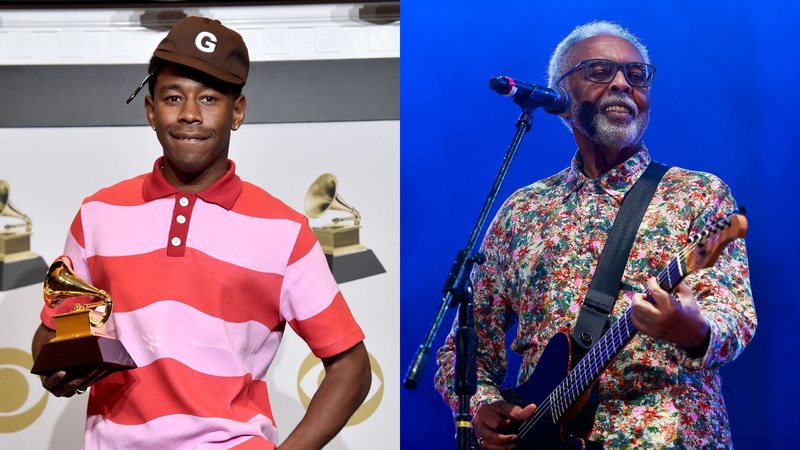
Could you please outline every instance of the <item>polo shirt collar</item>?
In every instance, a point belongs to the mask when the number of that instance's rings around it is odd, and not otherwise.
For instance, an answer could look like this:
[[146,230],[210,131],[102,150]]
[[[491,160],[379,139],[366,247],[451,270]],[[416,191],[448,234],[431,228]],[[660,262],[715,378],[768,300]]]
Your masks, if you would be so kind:
[[[207,202],[216,204],[228,210],[232,208],[242,189],[242,181],[235,173],[235,164],[232,160],[228,160],[228,169],[224,175],[210,186],[202,191],[194,193],[200,198]],[[145,201],[150,201],[176,194],[180,191],[168,181],[162,174],[161,169],[163,162],[163,155],[155,161],[152,172],[147,175],[143,184],[143,196]]]

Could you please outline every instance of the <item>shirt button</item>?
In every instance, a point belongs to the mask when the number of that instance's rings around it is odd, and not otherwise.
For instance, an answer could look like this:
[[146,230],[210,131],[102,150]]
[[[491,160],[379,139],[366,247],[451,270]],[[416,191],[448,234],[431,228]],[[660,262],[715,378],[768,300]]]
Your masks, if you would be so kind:
[[181,239],[178,237],[173,237],[171,240],[171,244],[176,247],[180,246],[181,244]]
[[189,202],[189,200],[185,197],[181,197],[179,200],[179,204],[184,207],[188,206]]
[[178,215],[176,218],[177,223],[182,224],[184,224],[186,221],[186,217],[182,215]]

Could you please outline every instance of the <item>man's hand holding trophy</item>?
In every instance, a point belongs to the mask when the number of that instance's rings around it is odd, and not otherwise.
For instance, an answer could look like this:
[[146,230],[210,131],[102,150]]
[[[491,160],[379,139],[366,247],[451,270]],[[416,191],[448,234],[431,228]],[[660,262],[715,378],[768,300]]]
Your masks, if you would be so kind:
[[[35,361],[31,372],[43,376],[43,386],[57,396],[70,396],[76,393],[81,393],[95,382],[114,372],[137,367],[120,341],[95,332],[104,327],[110,317],[113,303],[111,297],[106,291],[96,288],[76,275],[73,270],[72,262],[68,256],[60,256],[51,265],[45,278],[44,287],[44,301],[49,308],[58,308],[68,299],[75,303],[71,310],[54,316],[56,324],[55,336],[42,346],[38,354],[34,355]],[[96,297],[96,301],[83,303],[79,300],[89,297]]]

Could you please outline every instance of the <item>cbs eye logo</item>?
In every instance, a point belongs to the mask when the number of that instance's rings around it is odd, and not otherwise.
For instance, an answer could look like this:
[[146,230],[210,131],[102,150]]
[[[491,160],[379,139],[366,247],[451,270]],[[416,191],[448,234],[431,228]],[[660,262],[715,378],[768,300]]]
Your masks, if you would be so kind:
[[24,429],[33,423],[42,413],[46,405],[48,397],[47,391],[37,400],[31,401],[27,398],[31,395],[31,381],[36,377],[29,374],[33,362],[30,354],[21,350],[13,348],[0,348],[0,433],[12,433]]
[[[384,377],[380,366],[376,358],[370,352],[368,355],[373,379],[369,394],[366,399],[353,415],[345,426],[351,426],[356,425],[364,421],[368,418],[376,411],[382,400],[384,392]],[[297,389],[302,404],[307,409],[310,402],[310,398],[321,383],[325,375],[325,372],[320,360],[311,353],[302,361],[297,377]],[[310,389],[304,391],[304,386]],[[311,392],[311,396],[306,392]]]

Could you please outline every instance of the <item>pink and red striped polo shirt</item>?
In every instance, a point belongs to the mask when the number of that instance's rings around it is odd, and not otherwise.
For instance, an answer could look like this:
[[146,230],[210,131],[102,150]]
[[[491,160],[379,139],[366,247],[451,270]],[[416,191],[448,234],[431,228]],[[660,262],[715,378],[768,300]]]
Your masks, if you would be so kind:
[[[353,318],[329,270],[324,255],[305,218],[260,188],[240,180],[231,161],[228,172],[209,188],[196,194],[179,192],[160,173],[161,158],[151,172],[104,189],[85,200],[72,225],[64,251],[73,260],[77,275],[111,294],[114,304],[106,332],[122,341],[139,368],[113,374],[92,386],[88,408],[84,448],[245,448],[272,449],[279,440],[269,402],[265,377],[288,323],[319,358],[337,355],[363,340],[364,335]],[[68,301],[55,310],[44,308],[40,317],[46,326],[54,328],[53,315],[69,309],[74,301]]]

